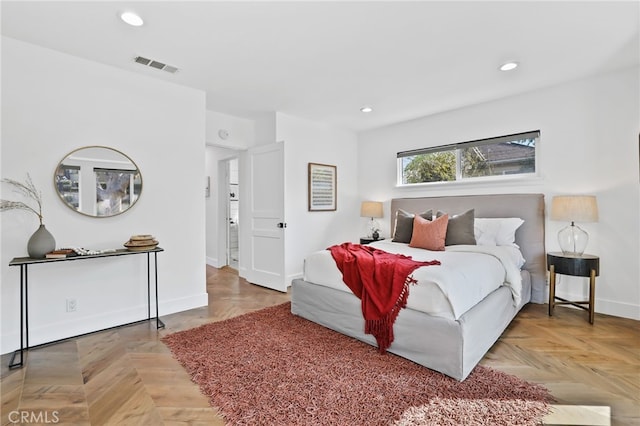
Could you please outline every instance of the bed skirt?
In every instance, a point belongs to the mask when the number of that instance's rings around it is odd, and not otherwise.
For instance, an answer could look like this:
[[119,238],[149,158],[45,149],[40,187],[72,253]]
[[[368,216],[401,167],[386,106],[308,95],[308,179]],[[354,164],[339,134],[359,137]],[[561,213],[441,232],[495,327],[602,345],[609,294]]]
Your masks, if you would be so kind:
[[[522,307],[530,300],[531,286],[528,274],[523,274],[523,300],[519,306],[513,306],[511,291],[505,287],[501,287],[490,294],[478,304],[456,320],[433,316],[407,308],[401,310],[394,325],[395,339],[388,351],[459,380],[464,380],[496,341]],[[353,294],[297,279],[292,282],[291,309],[292,313],[349,336],[375,346],[376,342],[373,336],[364,334],[364,321],[361,310],[360,300]]]

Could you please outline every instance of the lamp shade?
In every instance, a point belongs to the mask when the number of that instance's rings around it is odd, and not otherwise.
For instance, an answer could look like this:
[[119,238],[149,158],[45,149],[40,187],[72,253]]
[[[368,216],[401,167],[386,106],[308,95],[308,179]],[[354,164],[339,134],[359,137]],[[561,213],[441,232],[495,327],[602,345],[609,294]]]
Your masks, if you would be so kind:
[[598,222],[598,210],[596,196],[554,196],[552,200],[551,213],[551,220],[577,222]]
[[379,218],[383,218],[383,202],[368,201],[364,201],[361,205],[361,212],[360,216],[362,217]]

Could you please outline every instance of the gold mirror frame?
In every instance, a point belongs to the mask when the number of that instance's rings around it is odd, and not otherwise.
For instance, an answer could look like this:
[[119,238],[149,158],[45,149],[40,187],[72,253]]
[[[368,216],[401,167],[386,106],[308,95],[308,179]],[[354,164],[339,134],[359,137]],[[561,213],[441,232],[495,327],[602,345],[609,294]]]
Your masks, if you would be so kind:
[[72,151],[65,156],[58,164],[54,173],[54,186],[57,193],[66,206],[79,213],[87,216],[100,218],[116,216],[125,212],[136,203],[142,193],[142,176],[138,167],[132,159],[125,154],[115,149],[104,146],[85,146]]

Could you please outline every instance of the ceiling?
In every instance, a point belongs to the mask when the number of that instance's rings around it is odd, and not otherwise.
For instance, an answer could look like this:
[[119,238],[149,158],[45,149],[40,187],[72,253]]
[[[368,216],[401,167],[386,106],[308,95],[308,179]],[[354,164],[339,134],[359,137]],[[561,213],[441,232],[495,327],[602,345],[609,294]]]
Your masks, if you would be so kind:
[[[357,131],[361,131],[516,94],[640,63],[640,2],[589,1],[549,2],[424,1],[280,2],[149,1],[137,2],[1,1],[1,22],[3,35],[94,61],[206,91],[207,109],[246,118],[257,112],[276,111]],[[140,55],[180,68],[175,75],[134,63],[133,58]],[[118,18],[120,11],[135,11],[146,21],[142,27],[130,27]],[[509,60],[519,61],[520,66],[510,73],[497,70],[500,64]],[[369,104],[375,110],[364,115],[359,108]]]

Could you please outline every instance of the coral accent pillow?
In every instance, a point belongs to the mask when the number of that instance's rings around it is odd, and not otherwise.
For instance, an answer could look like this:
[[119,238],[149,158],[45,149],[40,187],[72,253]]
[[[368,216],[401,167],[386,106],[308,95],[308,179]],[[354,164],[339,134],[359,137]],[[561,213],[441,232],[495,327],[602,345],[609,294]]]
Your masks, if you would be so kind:
[[[395,232],[394,231],[392,242],[399,242],[408,244],[411,239],[413,230],[414,214],[405,211],[399,208],[396,213]],[[419,214],[423,219],[431,220],[433,215],[431,210]]]
[[448,223],[449,214],[445,214],[431,221],[427,220],[417,215],[414,218],[413,231],[411,240],[409,244],[410,247],[420,248],[435,251],[445,251],[445,241]]

